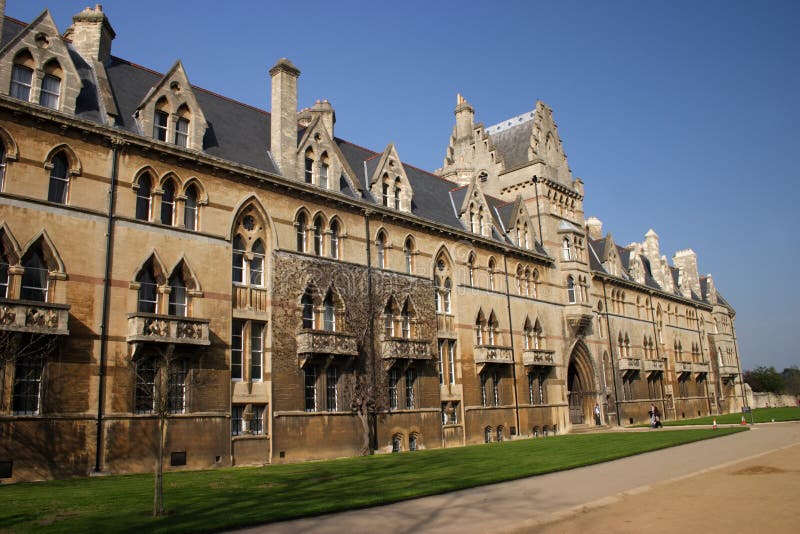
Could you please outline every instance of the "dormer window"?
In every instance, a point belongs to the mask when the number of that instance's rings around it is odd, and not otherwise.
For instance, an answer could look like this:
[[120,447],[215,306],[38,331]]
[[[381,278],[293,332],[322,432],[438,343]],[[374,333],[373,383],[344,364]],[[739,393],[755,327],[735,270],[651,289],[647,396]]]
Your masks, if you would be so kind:
[[167,112],[161,111],[156,111],[154,119],[154,138],[159,141],[167,141],[168,122],[169,116]]
[[313,152],[310,147],[305,153],[304,164],[304,177],[305,183],[309,184],[313,184],[313,167],[314,161],[313,156]]
[[399,177],[395,180],[394,197],[394,205],[395,209],[399,210],[401,205],[401,180]]
[[174,143],[178,146],[186,148],[188,146],[189,124],[189,119],[181,117],[176,122],[175,135],[175,139]]
[[386,181],[382,185],[382,204],[387,207],[389,206],[389,185]]
[[326,154],[323,154],[322,160],[320,168],[319,185],[323,188],[328,188],[329,180],[329,169],[330,167],[328,158]]
[[26,52],[17,56],[13,65],[10,89],[10,95],[15,98],[25,101],[30,101],[31,88],[33,77],[33,69],[31,67],[33,63],[33,58]]
[[40,95],[40,105],[53,109],[58,109],[59,100],[60,96],[61,78],[48,74],[47,74],[43,77]]

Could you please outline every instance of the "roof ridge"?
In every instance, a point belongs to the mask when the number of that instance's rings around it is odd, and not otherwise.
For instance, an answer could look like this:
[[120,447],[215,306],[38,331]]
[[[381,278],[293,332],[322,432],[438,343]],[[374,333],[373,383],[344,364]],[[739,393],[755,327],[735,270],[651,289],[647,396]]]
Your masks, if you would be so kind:
[[10,16],[6,15],[5,14],[5,19],[14,23],[16,23],[24,28],[28,26],[30,24],[25,22]]

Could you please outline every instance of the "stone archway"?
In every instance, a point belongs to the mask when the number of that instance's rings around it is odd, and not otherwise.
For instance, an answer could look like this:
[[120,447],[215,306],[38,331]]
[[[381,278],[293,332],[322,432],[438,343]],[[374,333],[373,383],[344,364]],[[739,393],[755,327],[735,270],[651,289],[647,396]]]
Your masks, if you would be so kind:
[[585,344],[579,341],[575,346],[570,357],[567,376],[569,415],[571,425],[583,424],[592,420],[593,410],[597,395],[596,386],[594,376],[595,375],[589,351]]

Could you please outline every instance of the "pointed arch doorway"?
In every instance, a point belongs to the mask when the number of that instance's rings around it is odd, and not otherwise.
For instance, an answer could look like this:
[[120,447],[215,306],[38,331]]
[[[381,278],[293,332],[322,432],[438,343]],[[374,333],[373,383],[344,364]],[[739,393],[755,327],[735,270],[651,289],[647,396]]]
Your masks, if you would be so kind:
[[592,415],[597,396],[596,386],[594,378],[594,370],[589,351],[585,344],[579,341],[573,349],[569,362],[567,381],[570,424],[574,425],[583,424],[592,420]]

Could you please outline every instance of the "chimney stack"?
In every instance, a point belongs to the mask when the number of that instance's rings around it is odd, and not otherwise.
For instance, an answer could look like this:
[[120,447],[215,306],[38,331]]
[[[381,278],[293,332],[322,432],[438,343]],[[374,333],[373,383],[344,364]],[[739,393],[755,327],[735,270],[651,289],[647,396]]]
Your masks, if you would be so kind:
[[5,16],[5,8],[6,0],[0,0],[0,43],[2,40],[2,33],[4,24]]
[[598,240],[602,238],[603,234],[603,223],[597,218],[592,216],[585,220],[587,231],[591,239]]
[[273,158],[279,167],[280,171],[286,178],[297,179],[296,168],[297,133],[298,129],[297,98],[297,80],[300,74],[300,70],[285,58],[281,58],[269,71],[272,83],[271,92],[271,150]]
[[690,249],[684,249],[676,252],[672,259],[674,264],[679,270],[680,290],[684,297],[690,298],[693,291],[698,297],[701,295],[697,265],[697,260],[695,252]]
[[97,60],[102,63],[109,59],[111,51],[111,42],[115,37],[115,33],[102,9],[102,5],[96,4],[95,8],[87,7],[73,17],[73,25],[66,31],[64,36],[72,41],[72,45],[85,60],[91,64],[91,60]]
[[454,113],[456,117],[456,139],[460,139],[471,138],[474,125],[474,109],[461,94],[457,94],[457,105]]

